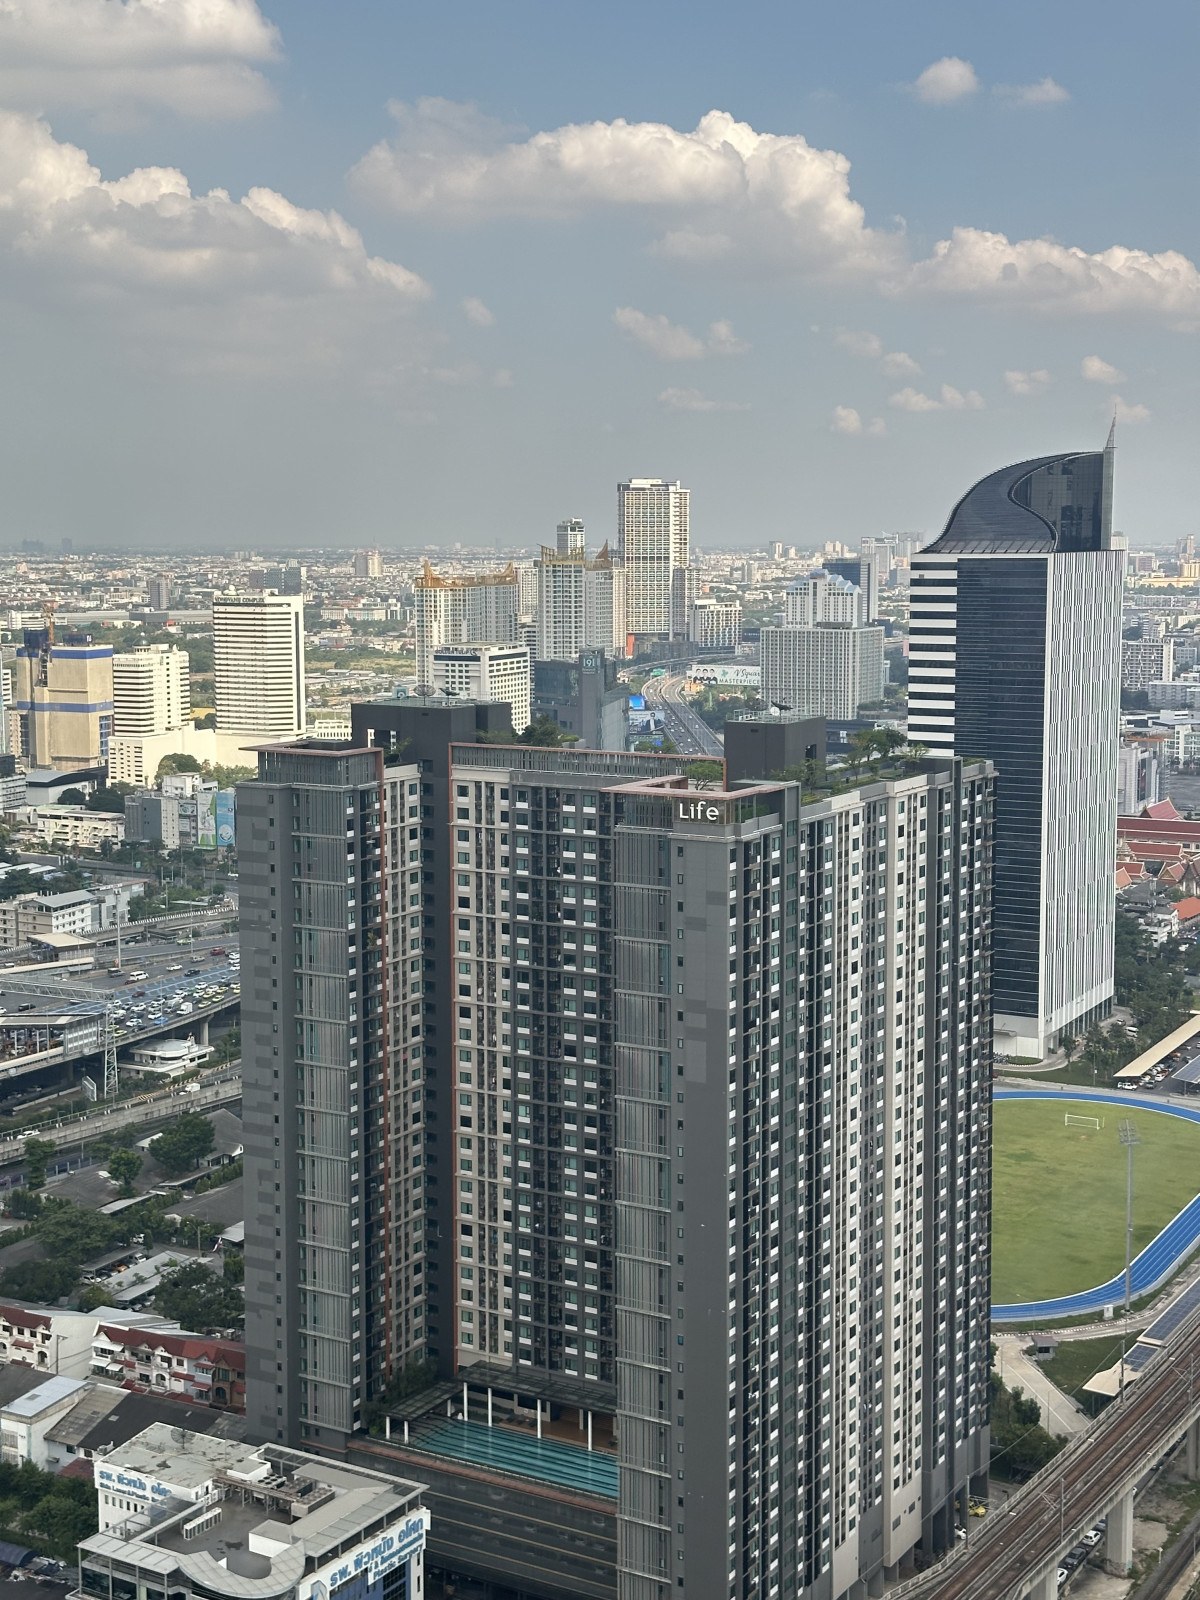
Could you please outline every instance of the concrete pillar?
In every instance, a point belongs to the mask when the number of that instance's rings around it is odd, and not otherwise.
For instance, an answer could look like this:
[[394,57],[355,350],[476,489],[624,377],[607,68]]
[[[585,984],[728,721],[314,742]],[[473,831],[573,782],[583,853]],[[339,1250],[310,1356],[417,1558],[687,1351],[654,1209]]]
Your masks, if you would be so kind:
[[1188,1428],[1185,1437],[1185,1472],[1187,1477],[1194,1480],[1200,1477],[1200,1418]]
[[198,1043],[202,1046],[206,1046],[210,1043],[209,1024],[209,1018],[205,1017],[198,1022]]
[[490,1386],[487,1389],[487,1424],[490,1429],[493,1425],[493,1392]]
[[462,1412],[464,1421],[469,1420],[468,1384],[465,1380],[462,1387]]
[[869,1576],[867,1587],[871,1600],[876,1600],[885,1593],[885,1581],[883,1571],[879,1570]]
[[589,1452],[593,1450],[593,1416],[590,1410],[587,1413],[587,1448]]
[[537,1412],[536,1435],[539,1441],[542,1437],[542,1415],[540,1397],[536,1399]]
[[1106,1565],[1110,1572],[1124,1576],[1130,1572],[1132,1564],[1133,1494],[1131,1489],[1108,1512],[1105,1547]]
[[1029,1594],[1028,1600],[1057,1600],[1057,1567],[1051,1567],[1034,1585]]

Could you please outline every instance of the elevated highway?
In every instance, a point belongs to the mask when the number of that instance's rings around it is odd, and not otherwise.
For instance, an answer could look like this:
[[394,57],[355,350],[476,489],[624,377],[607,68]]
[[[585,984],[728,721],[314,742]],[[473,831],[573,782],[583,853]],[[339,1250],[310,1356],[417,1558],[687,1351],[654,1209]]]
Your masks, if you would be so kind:
[[648,702],[662,710],[664,729],[674,741],[682,754],[698,755],[720,760],[724,758],[723,742],[682,697],[683,687],[687,679],[685,674],[646,679],[643,692]]

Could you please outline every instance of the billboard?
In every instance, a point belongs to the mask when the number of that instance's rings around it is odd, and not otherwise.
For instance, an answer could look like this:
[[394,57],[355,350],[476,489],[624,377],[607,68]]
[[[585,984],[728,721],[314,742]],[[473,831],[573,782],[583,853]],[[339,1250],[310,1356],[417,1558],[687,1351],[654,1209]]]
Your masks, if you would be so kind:
[[215,804],[216,842],[219,848],[231,848],[235,845],[236,791],[231,788],[217,791]]
[[214,787],[201,787],[196,796],[196,847],[203,850],[215,850],[217,846],[216,801],[218,790]]

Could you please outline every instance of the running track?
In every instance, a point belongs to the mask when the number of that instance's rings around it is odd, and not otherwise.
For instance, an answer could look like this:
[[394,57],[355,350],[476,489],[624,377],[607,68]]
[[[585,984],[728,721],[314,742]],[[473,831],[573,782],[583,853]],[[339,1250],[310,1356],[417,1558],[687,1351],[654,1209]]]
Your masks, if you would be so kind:
[[[1131,1263],[1131,1299],[1135,1299],[1158,1288],[1200,1243],[1200,1197],[1199,1193]],[[1123,1271],[1102,1285],[1073,1295],[1016,1304],[994,1304],[990,1310],[993,1322],[1047,1320],[1058,1320],[1124,1303],[1124,1275]],[[1059,1090],[996,1089],[993,1100],[1030,1099],[1086,1101],[1174,1116],[1200,1124],[1200,1112],[1125,1092],[1113,1093],[1063,1088]]]

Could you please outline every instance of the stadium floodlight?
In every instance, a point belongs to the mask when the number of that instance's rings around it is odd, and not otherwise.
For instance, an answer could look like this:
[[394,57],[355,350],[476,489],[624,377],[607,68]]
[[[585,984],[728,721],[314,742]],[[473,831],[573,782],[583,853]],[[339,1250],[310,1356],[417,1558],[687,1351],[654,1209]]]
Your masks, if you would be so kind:
[[1127,1149],[1127,1188],[1124,1292],[1124,1324],[1120,1373],[1120,1393],[1119,1398],[1123,1399],[1125,1374],[1124,1366],[1131,1308],[1131,1270],[1133,1227],[1133,1153],[1140,1140],[1136,1125],[1131,1119],[1122,1119],[1118,1131],[1120,1143]]

